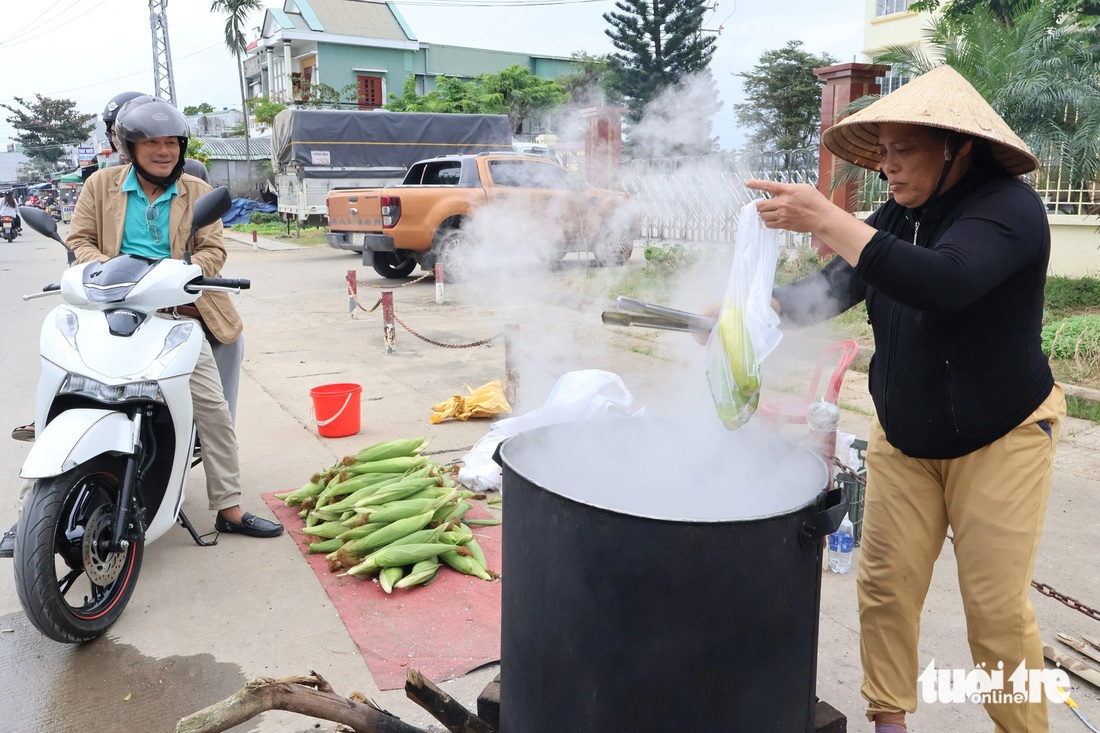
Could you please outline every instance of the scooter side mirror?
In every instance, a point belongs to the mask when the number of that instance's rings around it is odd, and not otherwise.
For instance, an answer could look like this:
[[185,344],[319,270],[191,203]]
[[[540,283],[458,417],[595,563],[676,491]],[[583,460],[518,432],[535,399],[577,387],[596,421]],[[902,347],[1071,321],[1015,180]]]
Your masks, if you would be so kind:
[[191,263],[190,250],[190,245],[197,231],[202,228],[210,225],[222,218],[230,209],[232,205],[231,197],[227,188],[222,186],[205,194],[197,199],[193,207],[193,215],[191,229],[188,239],[185,245],[183,259],[187,263]]
[[193,212],[192,232],[209,225],[222,218],[230,209],[232,204],[229,192],[226,187],[221,186],[205,194],[195,201]]
[[36,207],[23,206],[19,208],[20,215],[23,221],[35,231],[58,242],[66,249],[68,264],[72,265],[75,260],[75,255],[58,233],[57,224],[53,217],[45,211]]

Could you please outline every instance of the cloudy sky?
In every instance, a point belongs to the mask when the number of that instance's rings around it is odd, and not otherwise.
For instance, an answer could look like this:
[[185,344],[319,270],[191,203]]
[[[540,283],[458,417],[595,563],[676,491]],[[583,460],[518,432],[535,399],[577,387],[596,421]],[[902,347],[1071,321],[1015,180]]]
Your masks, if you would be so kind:
[[[80,112],[99,113],[107,100],[119,91],[152,89],[153,82],[148,0],[38,0],[34,2],[5,1],[0,30],[0,102],[12,104],[15,96],[32,99],[35,94],[74,100]],[[712,66],[724,104],[713,127],[724,147],[737,147],[743,140],[729,105],[743,100],[740,79],[733,74],[750,70],[764,51],[779,48],[792,39],[801,40],[810,53],[829,53],[842,61],[852,61],[861,48],[865,0],[718,0],[708,15],[705,29],[722,28]],[[400,0],[396,4],[420,41],[563,56],[582,50],[594,55],[612,51],[601,14],[615,9],[611,0]],[[233,59],[223,47],[224,18],[210,14],[208,0],[169,0],[167,16],[178,102],[181,106],[209,102],[217,108],[239,106],[239,88]],[[7,145],[13,132],[5,110],[0,110],[0,143]],[[282,8],[282,2],[268,1],[266,6]],[[263,13],[257,13],[253,25],[259,26]]]

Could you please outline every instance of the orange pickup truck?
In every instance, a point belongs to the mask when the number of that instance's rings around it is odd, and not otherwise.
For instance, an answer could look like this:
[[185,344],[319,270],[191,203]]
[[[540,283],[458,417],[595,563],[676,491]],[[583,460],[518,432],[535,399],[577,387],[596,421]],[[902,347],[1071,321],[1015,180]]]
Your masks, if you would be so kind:
[[382,188],[334,190],[328,194],[329,245],[341,249],[362,252],[363,262],[385,278],[404,278],[418,265],[430,272],[439,261],[449,281],[469,280],[478,264],[495,253],[503,255],[527,254],[551,264],[570,252],[589,252],[600,265],[617,265],[629,260],[640,225],[626,193],[586,186],[557,163],[540,156],[500,153],[443,156],[414,163],[401,184]]

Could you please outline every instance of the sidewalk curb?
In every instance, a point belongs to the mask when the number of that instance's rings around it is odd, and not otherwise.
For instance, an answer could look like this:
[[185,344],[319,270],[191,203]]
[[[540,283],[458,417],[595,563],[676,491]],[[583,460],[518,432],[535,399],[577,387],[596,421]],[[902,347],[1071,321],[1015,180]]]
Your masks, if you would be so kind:
[[284,242],[263,236],[257,236],[257,241],[253,243],[251,234],[239,232],[226,227],[223,231],[223,238],[247,246],[251,246],[255,249],[270,251],[283,251],[305,249],[309,248],[304,245],[300,245],[288,242]]

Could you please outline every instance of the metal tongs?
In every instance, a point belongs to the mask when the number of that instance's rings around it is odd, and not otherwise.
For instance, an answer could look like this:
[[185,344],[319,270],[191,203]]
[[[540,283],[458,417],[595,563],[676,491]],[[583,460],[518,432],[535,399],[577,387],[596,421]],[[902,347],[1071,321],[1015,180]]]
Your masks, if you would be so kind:
[[619,296],[616,300],[619,311],[604,311],[600,317],[605,325],[624,326],[632,326],[697,333],[709,333],[717,323],[717,319],[695,313],[649,304],[642,301],[624,296]]

